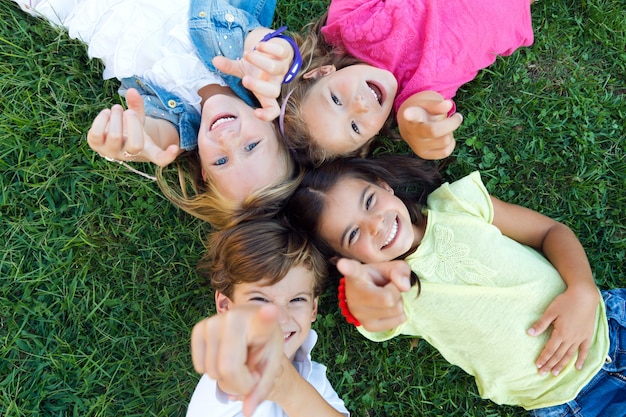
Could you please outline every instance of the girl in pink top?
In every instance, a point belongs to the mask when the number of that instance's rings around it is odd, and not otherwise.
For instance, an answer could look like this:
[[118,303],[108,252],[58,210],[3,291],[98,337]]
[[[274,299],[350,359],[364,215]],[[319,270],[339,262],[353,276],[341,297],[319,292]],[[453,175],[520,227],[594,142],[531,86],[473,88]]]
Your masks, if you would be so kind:
[[338,155],[354,155],[356,150],[362,149],[381,129],[390,115],[395,112],[401,136],[419,156],[428,159],[438,159],[448,156],[454,148],[453,131],[462,123],[462,115],[454,113],[455,107],[452,98],[460,86],[474,78],[479,70],[492,64],[499,55],[511,55],[518,47],[532,45],[533,39],[529,0],[485,0],[479,2],[463,0],[333,0],[326,16],[310,28],[301,48],[304,55],[311,58],[297,85],[288,85],[284,91],[282,131],[294,148],[303,151],[314,163]]

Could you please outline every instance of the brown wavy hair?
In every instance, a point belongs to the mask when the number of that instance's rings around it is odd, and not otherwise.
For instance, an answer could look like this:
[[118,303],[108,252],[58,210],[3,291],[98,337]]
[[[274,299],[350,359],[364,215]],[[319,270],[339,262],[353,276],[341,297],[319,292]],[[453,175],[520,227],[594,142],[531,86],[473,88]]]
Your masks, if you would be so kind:
[[266,280],[270,286],[282,280],[292,267],[303,266],[314,274],[314,296],[319,296],[323,289],[323,285],[328,275],[326,262],[318,250],[311,245],[306,234],[298,232],[281,217],[270,219],[246,221],[233,227],[212,233],[207,244],[207,250],[197,266],[198,273],[207,279],[214,290],[219,291],[231,299],[236,284],[256,282]]

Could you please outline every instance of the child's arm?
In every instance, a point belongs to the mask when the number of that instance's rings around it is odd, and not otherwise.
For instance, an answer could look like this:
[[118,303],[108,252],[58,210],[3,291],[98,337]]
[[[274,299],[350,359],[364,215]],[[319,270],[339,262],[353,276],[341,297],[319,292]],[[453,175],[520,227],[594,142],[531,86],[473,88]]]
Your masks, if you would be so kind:
[[345,278],[345,291],[346,301],[351,314],[356,318],[365,329],[371,332],[379,332],[392,329],[400,325],[406,320],[401,293],[409,290],[411,286],[410,281],[410,267],[405,261],[394,261],[370,264],[362,264],[357,261],[343,258],[339,260],[336,265],[338,270]]
[[264,42],[260,42],[264,35],[271,33],[272,29],[258,28],[249,33],[245,40],[245,51],[242,60],[231,60],[222,56],[216,56],[212,61],[216,68],[225,73],[241,78],[243,86],[252,92],[260,102],[262,109],[255,109],[255,115],[262,120],[270,121],[279,116],[280,108],[277,99],[280,93],[283,80],[291,65],[294,55],[294,49],[286,40],[278,37]]
[[345,416],[329,404],[312,385],[307,382],[297,371],[284,354],[283,357],[280,375],[275,380],[273,389],[267,399],[277,403],[289,417],[340,417]]
[[259,307],[238,306],[228,311],[203,320],[194,326],[191,337],[192,358],[195,370],[199,373],[205,373],[218,382],[220,389],[243,401],[243,414],[250,417],[258,405],[266,399],[275,402],[291,417],[327,416],[332,417],[344,416],[330,405],[297,371],[284,354],[283,335],[278,319],[280,313],[277,307],[272,305]]
[[125,110],[119,105],[115,105],[110,109],[106,109],[99,113],[88,132],[87,139],[90,147],[100,155],[120,161],[152,162],[160,166],[165,166],[171,163],[181,152],[179,147],[180,139],[176,128],[169,121],[145,116],[143,100],[136,89],[128,89],[126,96],[129,110]]
[[542,316],[528,331],[531,336],[543,333],[551,324],[554,330],[548,342],[536,361],[537,366],[542,374],[550,372],[557,375],[576,353],[579,353],[575,366],[581,369],[587,356],[596,323],[596,312],[600,298],[585,251],[573,232],[565,225],[532,210],[503,202],[492,197],[494,212],[493,224],[499,228],[503,234],[519,242],[540,250],[559,272],[567,287],[565,291],[554,299]]
[[442,159],[450,155],[455,147],[455,141],[453,133],[460,125],[463,119],[461,114],[455,113],[448,118],[448,113],[452,108],[453,104],[450,100],[446,100],[439,94],[433,91],[422,91],[410,97],[400,106],[397,116],[397,122],[401,136],[409,145],[416,155],[429,160]]

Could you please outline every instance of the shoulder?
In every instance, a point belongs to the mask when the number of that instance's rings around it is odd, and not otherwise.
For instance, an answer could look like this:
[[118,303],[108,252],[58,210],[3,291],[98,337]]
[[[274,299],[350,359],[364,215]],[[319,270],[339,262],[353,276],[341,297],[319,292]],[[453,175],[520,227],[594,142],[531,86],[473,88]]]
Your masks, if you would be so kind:
[[475,171],[470,174],[458,180],[451,183],[446,183],[430,194],[427,200],[427,209],[442,212],[456,212],[468,214],[483,218],[487,222],[491,223],[493,219],[493,207],[489,193],[483,183],[479,172]]

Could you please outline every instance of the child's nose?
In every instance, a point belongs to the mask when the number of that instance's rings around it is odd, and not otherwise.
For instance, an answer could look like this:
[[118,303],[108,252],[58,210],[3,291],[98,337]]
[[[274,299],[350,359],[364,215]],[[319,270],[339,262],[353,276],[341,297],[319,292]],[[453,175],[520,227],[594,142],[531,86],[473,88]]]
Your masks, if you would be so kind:
[[279,324],[283,325],[288,323],[289,321],[288,306],[278,305],[279,311],[278,318]]
[[381,215],[373,215],[369,220],[368,228],[371,235],[374,236],[378,234],[382,229],[383,223],[383,216]]
[[366,100],[365,99],[362,95],[357,95],[353,101],[353,105],[354,111],[361,113],[367,112],[369,108],[369,107]]
[[230,144],[232,145],[235,138],[237,137],[238,133],[237,131],[230,129],[225,130],[221,131],[217,138],[218,142],[222,145],[226,145]]

